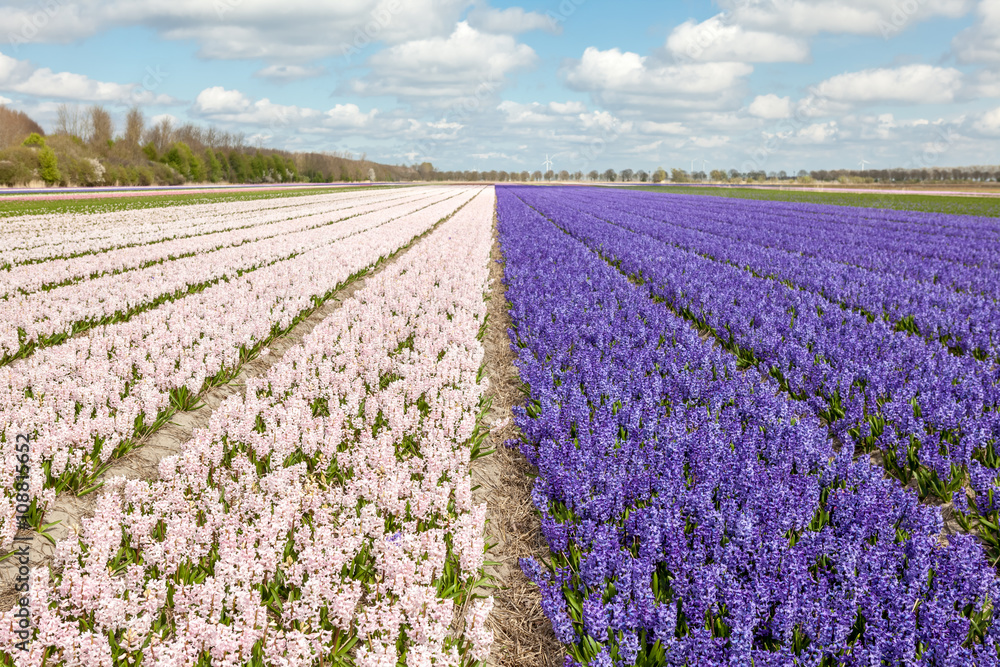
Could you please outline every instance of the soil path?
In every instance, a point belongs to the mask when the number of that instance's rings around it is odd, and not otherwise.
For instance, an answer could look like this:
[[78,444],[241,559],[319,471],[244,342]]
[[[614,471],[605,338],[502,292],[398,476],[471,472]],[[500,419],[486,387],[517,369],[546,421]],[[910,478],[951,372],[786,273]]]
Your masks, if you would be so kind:
[[487,560],[500,563],[486,568],[497,588],[492,590],[495,605],[489,621],[495,640],[488,665],[507,667],[557,667],[563,664],[563,652],[542,609],[540,591],[521,571],[518,559],[529,556],[546,557],[549,552],[540,528],[540,522],[531,500],[533,470],[521,453],[504,446],[505,441],[518,437],[518,431],[512,422],[511,407],[521,401],[520,381],[514,362],[507,331],[511,324],[503,284],[502,254],[496,240],[491,256],[490,291],[487,334],[484,340],[486,373],[490,383],[489,394],[492,398],[492,409],[486,420],[492,430],[484,449],[494,449],[496,453],[477,460],[472,467],[475,503],[487,503],[487,540],[494,545],[487,554]]

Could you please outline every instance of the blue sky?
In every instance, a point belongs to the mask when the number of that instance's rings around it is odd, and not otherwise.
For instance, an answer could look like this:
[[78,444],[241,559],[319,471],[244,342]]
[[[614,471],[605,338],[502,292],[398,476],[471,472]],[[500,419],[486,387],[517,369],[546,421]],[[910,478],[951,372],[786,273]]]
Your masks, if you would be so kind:
[[391,164],[429,160],[442,169],[538,170],[547,153],[558,170],[651,169],[661,167],[787,170],[855,167],[864,158],[874,167],[927,167],[998,163],[1000,142],[1000,0],[741,0],[648,2],[637,0],[546,0],[516,3],[497,0],[281,0],[7,0],[0,9],[0,102],[23,110],[51,129],[58,105],[105,105],[119,118],[135,103],[151,122],[163,118],[245,133],[251,143],[297,150],[346,151]]

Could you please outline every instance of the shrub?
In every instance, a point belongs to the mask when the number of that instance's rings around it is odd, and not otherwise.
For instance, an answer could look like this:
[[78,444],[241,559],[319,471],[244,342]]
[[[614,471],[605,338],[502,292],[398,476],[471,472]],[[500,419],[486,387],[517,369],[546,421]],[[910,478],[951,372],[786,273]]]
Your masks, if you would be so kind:
[[47,146],[43,146],[38,152],[39,170],[39,174],[42,180],[48,185],[52,185],[58,183],[62,180],[62,175],[58,166],[58,159],[54,151]]
[[46,145],[45,138],[39,134],[32,132],[22,143],[23,146],[30,147],[35,146],[42,147]]

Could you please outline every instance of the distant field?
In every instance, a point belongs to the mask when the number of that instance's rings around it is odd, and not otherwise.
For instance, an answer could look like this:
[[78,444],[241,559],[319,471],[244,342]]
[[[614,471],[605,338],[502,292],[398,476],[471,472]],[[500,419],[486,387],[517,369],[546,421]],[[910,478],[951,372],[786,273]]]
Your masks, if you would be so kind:
[[284,191],[275,190],[191,192],[182,194],[152,194],[148,196],[125,195],[96,198],[64,199],[31,199],[5,200],[0,196],[0,219],[24,215],[59,214],[83,214],[106,213],[117,211],[190,205],[235,202],[307,196],[329,193],[340,193],[361,190],[382,189],[389,186],[307,188]]
[[929,212],[936,213],[1000,217],[1000,199],[993,197],[959,196],[917,194],[857,193],[798,191],[742,188],[672,186],[638,186],[633,189],[664,193],[697,195],[788,202],[795,202]]

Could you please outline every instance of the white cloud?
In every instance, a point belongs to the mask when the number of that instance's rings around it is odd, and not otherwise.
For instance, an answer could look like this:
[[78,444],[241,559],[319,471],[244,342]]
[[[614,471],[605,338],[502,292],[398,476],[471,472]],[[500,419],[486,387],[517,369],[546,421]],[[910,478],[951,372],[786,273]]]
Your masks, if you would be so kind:
[[1000,136],[1000,107],[984,113],[974,124],[973,127],[983,134],[991,136]]
[[295,131],[311,131],[318,132],[334,129],[352,128],[356,129],[370,127],[379,112],[375,109],[363,113],[358,106],[353,104],[339,104],[326,111],[290,105],[276,104],[265,98],[253,102],[243,93],[237,90],[228,90],[218,86],[200,91],[192,108],[194,114],[217,122],[269,127],[272,132]]
[[334,128],[359,128],[366,127],[372,124],[379,112],[376,108],[368,112],[362,112],[358,106],[354,104],[339,104],[326,112],[326,117],[323,122],[323,126]]
[[582,102],[574,101],[563,103],[551,102],[547,105],[555,114],[578,114],[585,113],[587,110],[586,106]]
[[449,36],[408,42],[384,50],[374,55],[369,61],[372,72],[368,77],[354,82],[354,92],[366,95],[394,95],[400,97],[428,100],[445,107],[462,100],[471,100],[478,106],[501,88],[506,75],[533,66],[537,58],[535,53],[529,46],[519,43],[512,36],[481,33],[466,22],[459,22]]
[[26,61],[18,60],[0,53],[0,90],[25,94],[41,98],[70,100],[84,102],[119,102],[127,104],[141,103],[146,104],[175,104],[177,100],[165,95],[158,95],[138,84],[123,84],[99,81],[80,74],[68,72],[55,72],[48,68],[38,68]]
[[470,12],[467,20],[473,27],[484,32],[504,34],[516,34],[536,30],[540,30],[555,34],[561,33],[561,27],[558,22],[551,17],[535,12],[527,12],[519,7],[513,7],[501,10],[486,6],[480,5]]
[[607,111],[595,111],[587,113],[581,114],[578,117],[584,130],[624,133],[630,132],[633,127],[631,122],[623,121]]
[[646,121],[639,124],[639,130],[645,134],[656,135],[682,135],[686,134],[690,131],[681,122],[671,122],[667,123]]
[[802,62],[808,59],[810,53],[808,43],[803,39],[767,32],[748,30],[739,25],[728,23],[726,15],[718,15],[701,23],[690,20],[676,27],[667,39],[667,48],[676,59],[709,62],[739,61],[744,62]]
[[261,69],[254,73],[254,76],[276,82],[283,83],[316,77],[325,73],[325,69],[321,67],[306,67],[298,65],[272,65]]
[[829,121],[831,122],[813,124],[800,129],[796,133],[793,143],[808,144],[824,144],[836,138],[839,131],[837,121]]
[[838,75],[824,81],[815,87],[813,93],[819,98],[847,104],[869,104],[882,102],[916,104],[936,104],[952,102],[962,85],[962,74],[959,70],[925,65],[910,65],[892,69],[871,69]]
[[628,106],[642,104],[653,105],[659,108],[674,106],[686,106],[697,108],[727,103],[724,94],[733,95],[739,92],[737,88],[753,70],[752,65],[737,62],[699,63],[678,65],[658,63],[637,54],[616,49],[602,51],[594,47],[588,47],[580,60],[570,67],[566,73],[566,82],[574,89],[591,92],[598,100],[605,104]]
[[719,5],[734,22],[746,28],[805,36],[809,36],[821,33],[875,35],[890,38],[921,21],[937,16],[956,18],[965,14],[971,9],[973,0],[912,0],[906,3],[899,0],[771,0],[751,2],[744,0],[720,0]]
[[587,106],[580,102],[572,101],[564,103],[552,102],[545,104],[536,102],[528,103],[522,103],[506,100],[498,105],[497,109],[505,115],[506,123],[517,125],[549,125],[561,123],[565,123],[568,116],[577,117],[587,114]]
[[515,158],[505,153],[499,152],[491,152],[487,153],[474,153],[469,156],[478,160],[487,160],[502,159],[511,160]]
[[14,101],[9,98],[3,97],[5,96],[0,96],[0,105],[5,105],[10,104]]
[[709,149],[722,147],[730,143],[730,137],[721,135],[713,135],[711,136],[693,136],[682,142],[677,145],[678,149],[690,146]]
[[792,105],[790,97],[779,97],[773,94],[768,94],[757,96],[749,106],[748,111],[751,115],[761,119],[774,120],[783,119],[791,117],[792,113]]
[[469,0],[339,0],[335,2],[317,2],[313,0],[284,0],[278,5],[272,0],[58,0],[49,4],[57,6],[42,24],[36,17],[48,4],[29,2],[0,7],[0,35],[20,35],[27,27],[30,42],[66,42],[82,39],[115,27],[140,25],[150,28],[167,40],[191,40],[198,44],[202,57],[224,59],[262,59],[271,63],[289,64],[340,54],[357,41],[393,44],[447,34],[470,4]]
[[966,96],[973,99],[984,98],[1000,98],[1000,71],[996,71],[989,69],[983,69],[976,73],[972,81],[967,82],[964,92]]
[[981,0],[977,9],[977,19],[974,26],[960,33],[953,41],[952,47],[959,61],[963,63],[1000,63],[1000,0]]
[[220,86],[216,86],[201,91],[196,99],[194,107],[196,113],[207,115],[226,114],[232,114],[244,112],[252,105],[250,101],[242,92],[235,90],[227,90]]

